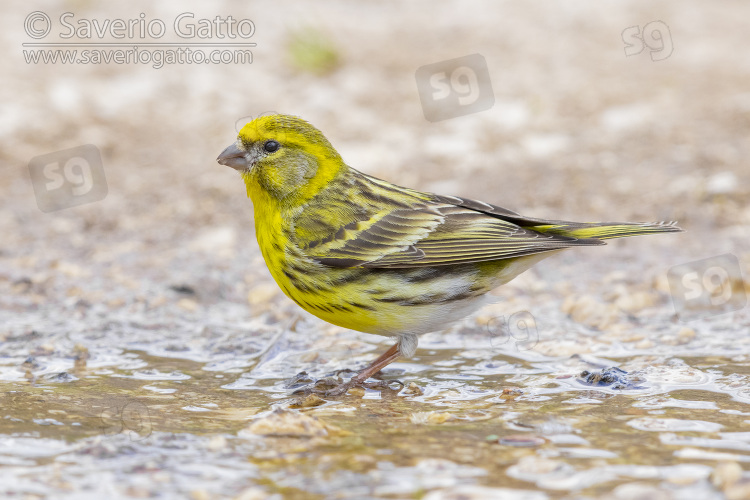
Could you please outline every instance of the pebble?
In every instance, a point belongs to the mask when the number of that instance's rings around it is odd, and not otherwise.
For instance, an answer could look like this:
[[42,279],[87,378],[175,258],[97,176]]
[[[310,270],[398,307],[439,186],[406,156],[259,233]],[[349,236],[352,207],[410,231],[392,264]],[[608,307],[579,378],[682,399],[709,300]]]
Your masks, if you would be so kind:
[[319,353],[316,351],[310,351],[303,354],[299,358],[301,362],[308,363],[312,362],[319,358]]
[[564,470],[568,467],[565,462],[537,456],[531,455],[524,457],[519,460],[515,467],[518,472],[524,475],[543,475],[552,473],[560,470]]
[[297,404],[301,407],[307,408],[312,407],[319,406],[325,403],[325,400],[315,394],[309,394],[304,398],[300,400]]
[[198,306],[198,303],[194,300],[186,298],[185,298],[178,300],[177,304],[179,307],[187,311],[193,312],[193,311],[197,310]]
[[190,496],[191,500],[210,500],[211,497],[207,491],[203,489],[198,489],[200,490],[195,490],[191,491]]
[[649,349],[655,345],[652,341],[648,339],[645,339],[640,341],[635,344],[635,348],[641,350]]
[[711,475],[711,482],[715,487],[724,489],[734,484],[742,477],[743,471],[742,467],[736,462],[721,462],[716,466]]
[[112,309],[116,309],[120,308],[125,304],[125,300],[121,298],[114,298],[116,299],[111,299],[107,301],[107,306]]
[[244,490],[232,500],[266,500],[270,498],[278,498],[275,496],[270,496],[269,493],[260,488],[256,487],[251,487]]
[[218,451],[223,449],[227,447],[227,440],[224,436],[220,435],[216,435],[210,439],[206,446],[207,449],[211,451]]
[[416,384],[414,382],[410,382],[408,386],[402,391],[406,394],[415,395],[422,395],[423,393],[422,389]]
[[444,423],[449,420],[453,420],[455,418],[452,414],[448,413],[431,411],[432,412],[421,412],[413,413],[410,417],[410,421],[415,424],[440,424]]
[[683,327],[677,334],[678,341],[680,344],[684,344],[688,343],[696,337],[696,331],[691,328],[687,327]]
[[494,500],[498,499],[517,500],[548,500],[549,498],[544,492],[518,489],[488,487],[475,485],[462,485],[456,487],[433,490],[423,497],[423,500]]
[[637,342],[645,339],[645,336],[642,334],[634,334],[629,336],[622,339],[623,342]]
[[264,284],[257,285],[248,292],[248,301],[251,306],[260,306],[268,304],[279,292],[278,286],[272,283],[262,283]]
[[732,171],[726,171],[715,174],[708,178],[706,185],[706,189],[707,193],[712,195],[723,194],[731,194],[737,190],[738,182],[737,177]]
[[524,435],[521,434],[517,435],[511,435],[502,437],[498,442],[503,445],[517,447],[535,447],[543,445],[546,441],[544,438],[533,435]]
[[224,257],[230,257],[233,255],[237,238],[235,229],[230,226],[224,226],[222,227],[216,227],[203,230],[189,245],[190,250],[195,251],[199,251]]
[[750,498],[750,481],[744,480],[745,481],[740,481],[724,489],[727,500],[746,500]]
[[648,292],[638,291],[640,292],[629,293],[621,296],[616,300],[615,305],[621,310],[628,313],[634,313],[655,305],[657,298],[654,294]]
[[670,500],[672,497],[665,491],[661,490],[656,486],[643,483],[628,483],[617,486],[612,492],[612,497],[606,497],[621,500]]
[[618,313],[617,307],[611,304],[605,304],[596,300],[595,298],[589,295],[581,296],[570,296],[566,298],[561,307],[561,310],[570,316],[573,321],[602,330],[614,323]]
[[516,387],[512,387],[508,388],[504,388],[502,392],[499,397],[504,400],[513,400],[519,396],[523,394],[522,390]]
[[149,309],[153,309],[158,308],[162,306],[167,303],[167,299],[165,296],[161,295],[159,296],[150,300],[148,305]]
[[325,437],[330,433],[336,433],[341,430],[334,426],[330,425],[315,417],[290,410],[276,410],[270,414],[254,421],[244,429],[237,434],[244,437],[248,434],[266,436],[293,437],[300,438]]

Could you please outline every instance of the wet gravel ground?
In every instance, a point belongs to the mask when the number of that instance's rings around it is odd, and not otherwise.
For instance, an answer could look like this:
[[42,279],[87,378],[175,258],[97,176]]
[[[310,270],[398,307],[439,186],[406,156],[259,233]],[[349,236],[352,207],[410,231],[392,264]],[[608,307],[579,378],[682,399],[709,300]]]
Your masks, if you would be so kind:
[[[31,499],[141,498],[242,499],[281,498],[750,499],[750,229],[750,64],[739,50],[750,42],[744,25],[750,10],[743,2],[699,3],[596,2],[571,5],[465,3],[354,5],[336,1],[322,6],[291,4],[88,4],[47,2],[35,7],[7,7],[0,39],[9,56],[2,62],[0,173],[0,497]],[[391,340],[332,327],[302,312],[276,288],[254,241],[251,204],[236,173],[213,162],[247,117],[274,110],[302,116],[323,130],[348,163],[365,172],[415,188],[482,199],[529,215],[574,220],[677,220],[688,232],[623,240],[555,255],[495,292],[498,301],[446,331],[424,335],[415,357],[394,363],[381,374],[389,388],[356,391],[335,399],[292,394],[300,384],[362,367],[390,345]],[[252,65],[25,64],[23,21],[36,8],[56,19],[68,10],[78,19],[159,18],[169,23],[180,13],[192,10],[197,18],[251,18],[257,27]],[[495,105],[436,123],[426,120],[414,72],[422,66],[477,53],[486,59]],[[92,143],[101,155],[106,191],[100,200],[45,213],[39,208],[54,198],[28,172],[31,158]],[[653,36],[641,54],[626,56],[626,40],[634,44],[632,26]],[[304,59],[295,43],[317,37],[327,41]]]

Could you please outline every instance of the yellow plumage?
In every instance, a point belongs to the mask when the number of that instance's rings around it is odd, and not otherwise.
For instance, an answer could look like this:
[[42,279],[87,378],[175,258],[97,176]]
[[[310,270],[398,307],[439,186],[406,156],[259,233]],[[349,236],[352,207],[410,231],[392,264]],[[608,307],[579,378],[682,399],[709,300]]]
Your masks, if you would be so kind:
[[237,141],[223,152],[217,161],[240,171],[254,207],[257,240],[269,270],[284,293],[305,310],[333,324],[368,333],[399,337],[398,344],[345,386],[361,383],[400,354],[410,356],[417,347],[417,335],[443,328],[485,304],[487,292],[507,282],[549,254],[573,246],[603,245],[603,239],[681,230],[671,223],[578,223],[530,218],[496,206],[456,197],[431,194],[400,187],[358,172],[346,164],[320,131],[300,118],[284,115],[271,115],[254,119],[240,131]]

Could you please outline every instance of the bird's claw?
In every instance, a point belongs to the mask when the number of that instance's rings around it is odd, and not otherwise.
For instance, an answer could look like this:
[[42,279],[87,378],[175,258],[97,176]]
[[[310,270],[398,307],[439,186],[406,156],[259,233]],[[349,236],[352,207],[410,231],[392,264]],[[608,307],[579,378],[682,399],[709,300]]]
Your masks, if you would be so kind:
[[328,377],[315,381],[315,383],[309,386],[300,388],[294,391],[293,395],[305,394],[304,395],[314,394],[325,397],[339,396],[347,393],[350,388],[357,387],[374,390],[381,389],[391,389],[391,384],[399,384],[399,390],[405,386],[403,382],[399,380],[388,381],[380,380],[370,382],[356,380],[356,376],[344,383],[339,376],[338,378]]

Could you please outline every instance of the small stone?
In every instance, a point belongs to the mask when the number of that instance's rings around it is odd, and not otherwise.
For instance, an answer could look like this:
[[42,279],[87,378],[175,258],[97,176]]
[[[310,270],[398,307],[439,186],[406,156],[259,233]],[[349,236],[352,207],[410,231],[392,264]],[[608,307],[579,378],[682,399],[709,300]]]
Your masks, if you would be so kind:
[[706,189],[707,193],[712,195],[723,194],[729,194],[736,191],[738,184],[737,176],[732,171],[726,171],[715,174],[708,178],[706,185]]
[[408,386],[402,391],[406,394],[417,395],[422,395],[423,393],[422,389],[417,385],[413,382],[410,382]]
[[524,393],[519,388],[515,387],[509,388],[504,388],[502,392],[499,397],[504,400],[513,400]]
[[76,278],[89,276],[90,272],[73,263],[62,261],[58,261],[53,267],[59,272],[69,277]]
[[306,408],[318,406],[324,404],[326,401],[315,394],[309,394],[303,399],[298,403],[302,407],[306,407]]
[[191,491],[190,496],[191,500],[210,500],[211,496],[203,489],[198,489],[200,490],[195,490]]
[[718,488],[725,488],[734,484],[742,477],[743,471],[742,467],[736,462],[720,462],[715,468],[711,474],[710,478],[713,485]]
[[611,304],[604,304],[598,301],[588,294],[581,296],[570,296],[566,298],[561,307],[561,310],[570,316],[573,321],[595,328],[602,330],[613,324],[618,314],[618,308]]
[[656,303],[656,299],[654,295],[650,293],[641,291],[641,292],[630,293],[622,296],[616,300],[615,305],[621,310],[628,313],[634,313],[652,306]]
[[613,491],[613,498],[617,500],[668,500],[673,497],[666,492],[653,485],[641,483],[627,483],[618,486]]
[[659,338],[659,342],[663,345],[678,345],[677,337],[673,335],[664,335]]
[[32,353],[36,356],[45,356],[53,354],[55,351],[54,345],[46,343],[37,347]]
[[652,283],[652,286],[655,290],[664,294],[668,294],[672,292],[671,291],[668,278],[666,274],[660,274],[655,277]]
[[455,418],[452,414],[448,413],[441,413],[433,411],[429,412],[421,412],[413,413],[410,417],[411,422],[415,424],[441,424],[446,422]]
[[186,298],[185,298],[178,300],[177,304],[179,307],[187,311],[193,312],[194,311],[198,308],[198,303],[194,300]]
[[243,491],[232,500],[264,500],[270,498],[269,493],[257,487],[251,487]]
[[213,227],[203,230],[189,245],[190,249],[194,251],[200,251],[222,257],[229,257],[233,255],[235,249],[237,236],[234,228],[230,226],[225,226],[221,227]]
[[671,484],[683,487],[694,484],[699,481],[705,478],[698,477],[694,475],[679,475],[677,476],[670,477],[666,479]]
[[316,351],[310,351],[306,353],[305,353],[300,356],[300,361],[302,362],[309,363],[314,361],[319,358],[319,353]]
[[691,328],[687,327],[683,327],[677,334],[677,340],[679,344],[686,344],[693,340],[696,336],[696,332]]
[[221,435],[213,436],[209,441],[206,446],[210,451],[219,451],[227,447],[227,441],[225,437]]
[[273,297],[277,295],[279,289],[275,284],[267,283],[255,286],[248,294],[248,301],[251,306],[261,306],[269,303]]
[[489,500],[502,499],[525,500],[548,500],[549,498],[544,492],[518,489],[489,487],[474,485],[468,485],[459,483],[459,485],[432,490],[423,497],[418,497],[424,500]]
[[315,417],[293,411],[285,410],[277,410],[272,413],[264,417],[254,421],[244,429],[237,434],[245,436],[249,434],[253,435],[302,438],[323,437],[327,436],[331,433],[336,433],[341,430],[336,427],[328,424]]
[[177,284],[169,286],[169,289],[180,294],[187,295],[196,295],[196,290],[192,286],[182,283],[184,284]]
[[620,282],[626,282],[629,276],[628,273],[622,270],[616,270],[610,272],[606,274],[602,280],[603,283],[610,284]]
[[644,349],[648,349],[654,346],[654,344],[651,340],[647,339],[645,339],[635,344],[634,348],[643,350]]
[[724,489],[727,500],[747,500],[750,496],[750,481],[744,480],[745,481],[740,481],[729,486]]
[[167,303],[167,299],[166,297],[162,295],[155,298],[149,301],[148,307],[151,309],[154,309],[162,306]]
[[607,333],[613,335],[615,339],[619,339],[619,335],[623,334],[628,331],[632,329],[632,326],[625,323],[616,323],[609,325],[606,329]]
[[543,445],[546,441],[544,438],[538,436],[532,435],[520,435],[513,435],[505,436],[499,440],[499,444],[516,447],[534,447]]
[[642,340],[645,339],[645,336],[641,334],[634,334],[629,336],[622,339],[623,342],[637,342]]
[[122,307],[125,303],[124,299],[120,298],[116,298],[114,299],[110,299],[107,303],[107,304],[110,308],[115,309]]
[[568,466],[564,462],[557,460],[553,460],[548,458],[529,455],[520,459],[516,465],[517,470],[525,475],[540,475],[551,474],[558,471],[566,470]]

